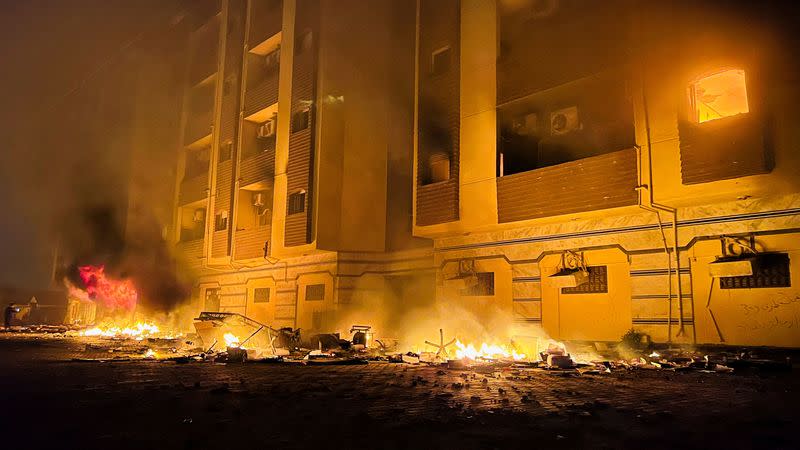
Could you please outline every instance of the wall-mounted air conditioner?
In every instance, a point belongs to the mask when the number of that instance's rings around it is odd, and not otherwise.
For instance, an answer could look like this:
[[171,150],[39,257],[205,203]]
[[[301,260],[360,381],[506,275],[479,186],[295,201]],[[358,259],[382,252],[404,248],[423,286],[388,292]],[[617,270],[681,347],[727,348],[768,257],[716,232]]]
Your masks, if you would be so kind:
[[257,136],[260,138],[269,138],[275,136],[276,128],[276,121],[274,118],[265,122],[257,128]]
[[551,112],[550,117],[550,132],[552,136],[564,135],[581,129],[581,125],[579,117],[579,112],[577,106],[573,106],[564,108]]

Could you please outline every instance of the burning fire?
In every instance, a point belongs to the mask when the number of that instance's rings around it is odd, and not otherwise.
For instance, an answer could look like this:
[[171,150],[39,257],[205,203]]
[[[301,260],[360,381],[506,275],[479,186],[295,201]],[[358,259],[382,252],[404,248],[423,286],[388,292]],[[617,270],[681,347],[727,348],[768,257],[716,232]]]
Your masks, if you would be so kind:
[[231,333],[225,333],[223,337],[225,341],[227,347],[232,347],[236,348],[240,347],[240,341],[238,337]]
[[70,296],[78,299],[95,301],[101,303],[110,310],[114,310],[121,309],[130,311],[135,308],[138,298],[138,294],[132,280],[118,280],[106,275],[104,266],[94,266],[88,265],[79,267],[79,276],[84,286],[84,290],[74,286],[69,286],[69,292]]
[[482,343],[478,349],[472,343],[465,345],[460,340],[456,340],[456,355],[459,360],[465,358],[474,360],[481,359],[506,359],[523,360],[527,358],[525,354],[518,353],[513,349],[506,346]]
[[78,333],[79,336],[98,337],[123,338],[130,338],[140,340],[147,338],[155,338],[172,339],[179,336],[173,333],[163,332],[156,324],[145,322],[138,322],[132,326],[127,326],[107,325],[84,329]]

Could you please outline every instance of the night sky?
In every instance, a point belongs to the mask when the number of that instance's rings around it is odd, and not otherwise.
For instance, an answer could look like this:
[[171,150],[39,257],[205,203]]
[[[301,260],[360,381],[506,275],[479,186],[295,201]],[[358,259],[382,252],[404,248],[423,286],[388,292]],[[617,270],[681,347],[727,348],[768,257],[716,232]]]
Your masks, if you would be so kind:
[[47,287],[50,282],[54,230],[57,226],[51,205],[65,195],[69,195],[68,188],[53,181],[52,173],[60,171],[60,159],[78,155],[65,155],[56,148],[37,148],[30,133],[41,133],[49,122],[70,114],[72,93],[102,67],[113,63],[112,56],[141,33],[142,28],[162,18],[178,2],[167,0],[0,0],[0,58],[2,62],[2,100],[0,104],[0,130],[5,146],[0,155],[0,286]]

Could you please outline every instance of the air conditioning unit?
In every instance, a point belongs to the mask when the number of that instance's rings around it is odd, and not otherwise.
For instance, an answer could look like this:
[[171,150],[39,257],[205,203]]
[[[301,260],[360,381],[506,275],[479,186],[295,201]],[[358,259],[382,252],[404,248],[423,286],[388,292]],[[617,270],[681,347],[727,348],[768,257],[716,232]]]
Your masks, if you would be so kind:
[[205,218],[205,209],[197,209],[193,211],[192,221],[195,223],[200,223],[204,222]]
[[262,125],[258,127],[257,134],[258,138],[269,138],[275,136],[276,128],[276,119],[270,119],[262,124]]
[[264,202],[264,194],[261,192],[257,192],[255,193],[254,193],[252,198],[253,204],[253,206],[258,207],[263,207],[265,203]]
[[581,129],[581,124],[579,118],[579,114],[577,106],[573,106],[564,108],[551,112],[550,117],[550,132],[552,136],[564,135]]

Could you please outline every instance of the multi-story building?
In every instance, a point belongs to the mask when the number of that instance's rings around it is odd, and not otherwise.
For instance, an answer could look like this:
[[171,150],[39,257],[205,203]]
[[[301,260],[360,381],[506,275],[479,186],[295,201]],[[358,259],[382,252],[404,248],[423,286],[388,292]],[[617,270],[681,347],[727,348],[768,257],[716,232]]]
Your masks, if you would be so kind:
[[[174,242],[196,281],[194,305],[196,310],[237,312],[274,327],[288,326],[307,330],[332,331],[352,324],[341,322],[349,310],[358,306],[362,311],[377,307],[387,295],[412,305],[417,299],[434,298],[431,241],[412,237],[414,61],[414,1],[300,0],[224,0],[217,3],[202,25],[191,31],[181,125],[181,154],[174,191]],[[424,279],[432,292],[422,295],[411,280]]]
[[779,4],[745,10],[717,5],[668,2],[660,6],[633,1],[589,2],[565,0],[418,0],[417,28],[414,235],[434,239],[437,299],[478,312],[496,308],[513,316],[517,334],[545,334],[561,340],[617,340],[632,328],[661,341],[711,344],[800,346],[800,191],[797,110],[792,101],[798,94],[795,40],[787,39],[791,26]]

